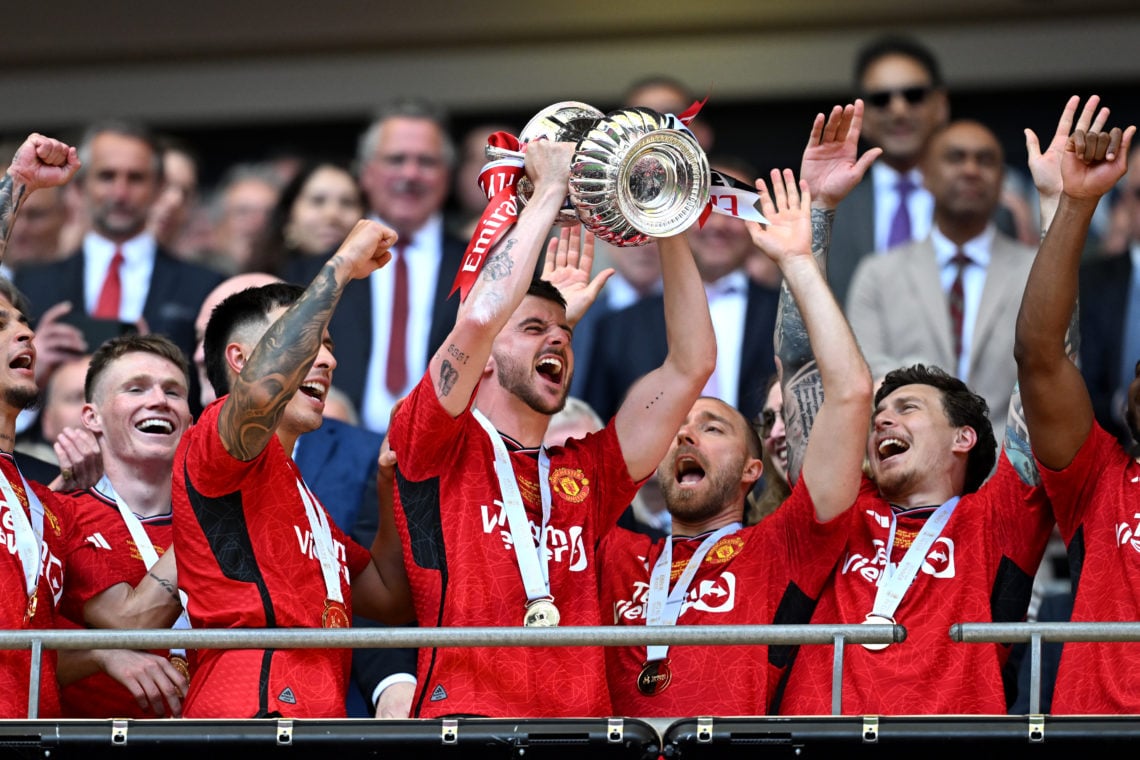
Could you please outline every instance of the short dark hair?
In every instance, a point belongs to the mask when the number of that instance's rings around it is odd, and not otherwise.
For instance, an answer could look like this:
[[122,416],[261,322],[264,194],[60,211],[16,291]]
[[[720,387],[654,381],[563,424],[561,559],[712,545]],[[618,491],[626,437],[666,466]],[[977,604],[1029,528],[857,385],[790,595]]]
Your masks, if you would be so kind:
[[854,71],[854,88],[857,93],[862,93],[862,82],[867,70],[880,59],[893,55],[898,55],[911,58],[927,71],[933,87],[940,88],[944,85],[939,62],[931,50],[914,38],[895,35],[888,35],[873,40],[862,48],[856,56]]
[[917,364],[909,367],[900,368],[887,373],[874,399],[876,407],[886,397],[902,386],[916,384],[932,386],[941,392],[943,410],[951,424],[956,427],[968,426],[974,429],[977,435],[977,442],[968,455],[966,475],[963,492],[970,493],[976,491],[988,477],[996,461],[997,444],[988,415],[988,405],[983,397],[971,391],[964,382],[938,367]]
[[227,297],[216,306],[211,313],[205,331],[203,347],[207,377],[219,398],[229,393],[230,387],[228,366],[225,357],[225,350],[233,335],[241,329],[254,324],[263,324],[267,322],[267,314],[276,309],[290,306],[300,299],[305,290],[301,286],[282,282],[244,289]]
[[4,276],[0,275],[0,295],[7,299],[18,312],[26,319],[30,320],[32,315],[30,302],[27,298],[15,285],[11,280]]
[[567,307],[567,303],[564,297],[556,287],[548,281],[537,277],[532,279],[526,295],[545,299],[556,303],[565,309]]
[[155,173],[156,181],[161,184],[164,179],[163,148],[154,132],[147,126],[139,122],[113,119],[93,123],[86,128],[77,149],[81,165],[78,171],[79,179],[83,178],[90,163],[92,141],[100,135],[108,133],[115,134],[135,139],[147,145],[152,154],[152,167]]
[[128,353],[149,353],[169,361],[179,368],[188,388],[190,383],[189,364],[183,351],[166,336],[155,334],[140,335],[130,334],[112,338],[104,342],[93,354],[85,377],[84,393],[86,402],[93,402],[93,391],[99,379],[112,363]]

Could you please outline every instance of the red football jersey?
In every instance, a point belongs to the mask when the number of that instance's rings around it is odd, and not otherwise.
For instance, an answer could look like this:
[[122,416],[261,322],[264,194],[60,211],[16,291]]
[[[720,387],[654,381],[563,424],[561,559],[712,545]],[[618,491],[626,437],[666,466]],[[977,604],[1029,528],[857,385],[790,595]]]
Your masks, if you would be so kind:
[[[676,624],[681,625],[735,625],[806,624],[810,620],[818,594],[834,568],[847,537],[851,513],[846,513],[825,524],[817,521],[808,490],[801,480],[784,504],[758,524],[721,538],[707,553],[691,583]],[[666,655],[671,681],[662,692],[648,696],[637,689],[637,679],[646,661],[646,646],[606,648],[608,680],[615,713],[623,716],[673,718],[696,715],[739,716],[765,714],[778,683],[789,663],[789,648],[758,645],[725,645],[721,646],[670,646]],[[603,608],[617,625],[645,625],[651,572],[663,549],[663,542],[619,528],[604,538],[600,555]],[[670,588],[678,578],[704,536],[674,539]]]
[[[70,504],[39,484],[31,483],[44,509],[43,532],[44,549],[41,553],[41,568],[34,614],[29,621],[24,618],[29,605],[21,561],[16,549],[15,532],[8,502],[0,496],[0,536],[7,551],[0,565],[0,627],[10,630],[31,629],[49,629],[57,626],[60,609],[81,616],[82,604],[96,594],[123,580],[102,564],[93,546],[85,542]],[[0,718],[27,718],[31,655],[29,650],[0,650]],[[43,653],[40,688],[39,718],[60,717],[59,691],[56,677],[57,651],[45,649]],[[18,470],[10,454],[0,452],[0,477],[6,477],[18,495],[23,489]],[[85,562],[96,571],[88,578],[72,577],[68,569],[73,562]],[[22,504],[18,507],[28,516],[27,507]]]
[[[1114,438],[1094,423],[1093,429],[1070,465],[1059,472],[1039,466],[1056,515],[1058,528],[1069,549],[1074,598],[1072,622],[1135,622],[1140,619],[1140,466]],[[1066,642],[1063,647],[1051,709],[1055,714],[1120,714],[1140,712],[1140,685],[1132,681],[1133,665],[1140,666],[1140,642]]]
[[[493,466],[492,443],[469,409],[453,420],[440,405],[426,374],[394,419],[389,440],[398,457],[397,520],[420,626],[521,626],[527,601]],[[424,647],[419,650],[418,687],[412,713],[419,717],[468,714],[496,717],[583,717],[609,715],[610,705],[604,674],[604,655],[601,647],[530,647],[468,648]],[[595,555],[597,543],[631,501],[639,485],[629,477],[612,423],[603,431],[550,450],[550,482],[553,504],[545,542],[551,590],[564,626],[601,624]],[[536,451],[523,451],[506,440],[533,536],[537,536],[542,519]]]
[[[134,586],[145,577],[146,565],[114,500],[94,489],[60,495],[61,499],[71,501],[85,541],[95,547],[95,551],[82,555],[87,560],[70,562],[68,569],[68,582],[78,575],[88,575],[103,572],[100,568],[91,566],[90,557],[98,554],[102,564],[114,567],[117,574]],[[156,717],[154,713],[141,708],[126,688],[104,673],[100,672],[62,687],[62,716],[69,718],[141,718]],[[172,542],[172,522],[169,514],[139,519],[158,554],[163,555]],[[154,654],[168,656],[168,650],[155,650]],[[69,622],[65,617],[60,622],[66,626]],[[69,621],[79,626],[82,621]]]
[[[1043,488],[1024,485],[1003,452],[996,472],[977,492],[962,497],[950,519],[931,547],[893,617],[908,630],[906,641],[875,652],[855,644],[845,647],[842,713],[892,715],[919,714],[1005,714],[1006,704],[1001,671],[1010,650],[1007,645],[954,643],[949,636],[950,626],[958,622],[1010,622],[1024,619],[1033,579],[1053,525]],[[866,478],[853,511],[852,531],[840,565],[822,593],[813,623],[861,623],[873,607],[878,581],[885,563],[892,508]],[[787,715],[831,713],[832,646],[813,645],[800,647],[779,712]],[[891,560],[899,563],[933,508],[897,512],[897,530]]]
[[[173,488],[174,529],[179,587],[187,594],[187,607],[192,628],[321,627],[326,590],[309,523],[298,488],[299,472],[275,436],[254,460],[242,462],[226,452],[218,432],[218,418],[225,397],[208,407],[183,437],[175,457]],[[199,650],[192,660],[192,677],[184,708],[184,717],[253,717],[279,714],[288,717],[344,717],[351,649]],[[367,567],[371,554],[344,534],[326,514],[339,561],[342,594],[351,617],[350,579]]]

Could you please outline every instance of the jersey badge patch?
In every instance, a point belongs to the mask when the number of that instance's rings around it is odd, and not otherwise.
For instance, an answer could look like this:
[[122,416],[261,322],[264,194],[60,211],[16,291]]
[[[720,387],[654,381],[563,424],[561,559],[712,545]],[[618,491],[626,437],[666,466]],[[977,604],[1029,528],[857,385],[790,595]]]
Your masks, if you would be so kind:
[[553,490],[561,495],[563,499],[572,503],[580,503],[588,497],[590,491],[589,486],[589,480],[580,469],[558,468],[551,473],[549,479]]

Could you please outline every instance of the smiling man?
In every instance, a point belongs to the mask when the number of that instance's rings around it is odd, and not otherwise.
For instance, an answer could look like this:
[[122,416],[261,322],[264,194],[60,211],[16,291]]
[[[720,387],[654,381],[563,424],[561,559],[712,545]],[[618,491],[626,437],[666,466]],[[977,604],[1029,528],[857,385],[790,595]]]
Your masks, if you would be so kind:
[[[380,528],[370,552],[343,533],[305,482],[290,456],[299,436],[322,425],[324,402],[336,364],[326,326],[347,281],[363,278],[387,263],[397,234],[377,223],[361,220],[307,289],[284,284],[271,284],[234,293],[216,306],[206,326],[204,352],[208,378],[219,395],[184,436],[174,463],[174,522],[180,587],[185,593],[190,621],[195,628],[272,627],[347,627],[355,607],[368,617],[397,625],[412,618],[402,560],[390,512],[379,516]],[[351,651],[346,649],[230,650],[198,650],[186,703],[186,717],[344,717]]]
[[[94,487],[70,494],[86,540],[107,552],[131,583],[138,583],[172,544],[171,478],[174,453],[183,433],[190,424],[188,364],[180,349],[161,335],[117,337],[101,346],[92,357],[85,383],[82,422],[99,443],[105,476]],[[137,717],[180,713],[180,696],[186,688],[184,652],[158,652],[103,651],[91,654],[103,671],[65,685],[62,691],[64,716],[82,718]],[[64,681],[72,676],[60,671]],[[168,699],[170,712],[163,706]]]
[[[1010,651],[1007,645],[963,645],[952,642],[947,632],[955,622],[1015,622],[1024,619],[1033,579],[1052,527],[1052,516],[1025,443],[1024,424],[1010,425],[995,475],[986,479],[994,465],[995,447],[985,401],[959,380],[938,369],[917,365],[888,373],[876,396],[866,455],[871,477],[865,478],[853,512],[851,533],[839,567],[823,592],[812,623],[896,622],[907,627],[907,641],[883,647],[848,646],[845,650],[842,714],[912,714],[1005,713],[1007,705],[1002,672]],[[830,713],[832,708],[832,652],[830,646],[801,647],[779,712],[789,715]],[[1014,402],[1010,416],[1020,418],[1020,405]]]

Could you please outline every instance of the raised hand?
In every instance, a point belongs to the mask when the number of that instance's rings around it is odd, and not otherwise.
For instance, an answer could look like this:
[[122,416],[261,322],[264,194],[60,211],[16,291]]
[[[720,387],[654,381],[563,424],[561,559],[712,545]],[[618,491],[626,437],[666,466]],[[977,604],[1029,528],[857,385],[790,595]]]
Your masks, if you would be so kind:
[[527,175],[534,183],[536,196],[541,190],[546,189],[557,194],[559,198],[564,197],[568,191],[569,172],[575,148],[573,143],[540,139],[526,144],[525,161]]
[[801,180],[806,181],[816,206],[834,209],[859,182],[873,162],[882,152],[881,148],[873,148],[858,157],[858,143],[863,117],[863,101],[858,99],[854,103],[843,106],[835,105],[827,118],[822,112],[815,117],[809,139],[803,155],[800,172]]
[[82,331],[77,327],[64,321],[65,316],[73,310],[72,303],[64,301],[49,307],[42,315],[37,325],[33,341],[36,351],[35,373],[37,384],[41,389],[45,388],[52,373],[62,364],[87,352],[88,347]]
[[1109,132],[1088,132],[1078,129],[1067,140],[1061,166],[1063,193],[1073,199],[1089,199],[1097,201],[1115,185],[1127,170],[1127,158],[1136,127],[1130,126],[1126,129],[1114,128]]
[[41,135],[33,132],[16,151],[7,172],[16,182],[25,185],[28,192],[42,188],[62,185],[71,179],[79,168],[80,164],[76,149],[58,140]]
[[53,445],[60,467],[60,476],[49,486],[56,491],[69,491],[89,488],[97,483],[103,474],[103,464],[100,446],[92,433],[84,428],[65,427],[60,433]]
[[555,286],[567,301],[567,319],[571,326],[576,325],[596,299],[606,281],[614,274],[615,269],[607,268],[591,279],[591,275],[595,245],[595,235],[587,231],[583,237],[581,225],[575,224],[561,229],[559,236],[548,241],[541,277]]
[[391,258],[390,248],[396,243],[398,237],[395,231],[374,221],[363,219],[358,221],[332,258],[331,263],[346,265],[351,279],[362,279],[368,277],[371,273],[387,264]]
[[[1062,188],[1061,165],[1081,97],[1074,95],[1068,101],[1062,112],[1054,136],[1042,152],[1039,140],[1033,129],[1024,129],[1028,158],[1028,167],[1040,197],[1043,228],[1047,228],[1052,219]],[[1100,102],[1099,95],[1091,95],[1074,124],[1077,130],[1098,132],[1102,130],[1110,113],[1108,107],[1097,108]]]
[[756,181],[757,192],[760,197],[761,212],[769,221],[768,226],[750,221],[746,223],[754,244],[782,268],[786,262],[797,257],[804,257],[812,261],[811,193],[806,180],[801,179],[798,185],[791,169],[773,169],[771,173],[772,193],[769,193],[762,178]]

